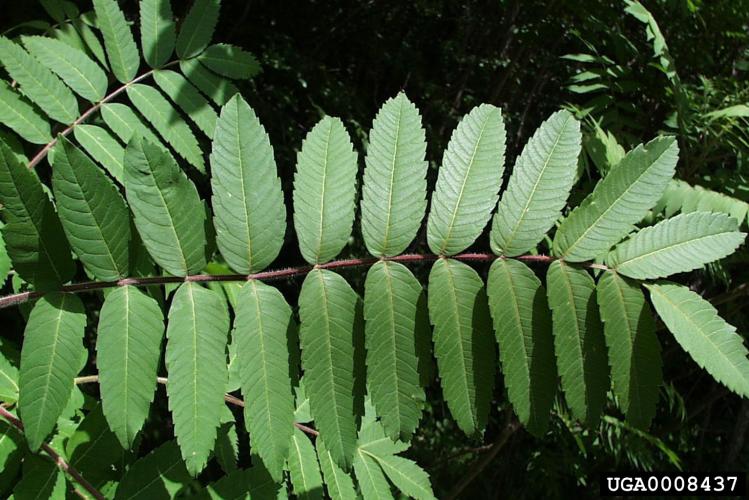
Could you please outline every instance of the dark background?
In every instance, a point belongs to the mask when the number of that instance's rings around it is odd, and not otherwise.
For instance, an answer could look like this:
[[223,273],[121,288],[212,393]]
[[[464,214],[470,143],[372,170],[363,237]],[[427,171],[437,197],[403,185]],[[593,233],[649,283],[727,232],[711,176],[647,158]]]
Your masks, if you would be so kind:
[[[296,154],[306,133],[324,113],[342,117],[360,153],[365,151],[367,134],[376,111],[385,100],[403,89],[421,110],[429,144],[430,182],[434,181],[444,148],[458,119],[476,105],[485,101],[502,107],[508,133],[509,165],[537,126],[552,112],[564,106],[577,110],[588,135],[597,120],[627,148],[663,132],[677,134],[683,152],[678,177],[749,200],[745,164],[749,147],[749,127],[745,119],[726,131],[707,118],[709,111],[748,101],[749,0],[652,0],[643,2],[659,23],[683,86],[686,103],[683,126],[675,126],[676,97],[656,58],[642,23],[625,13],[623,2],[597,0],[575,1],[472,0],[454,1],[223,1],[216,40],[241,46],[258,56],[263,72],[240,87],[270,133],[286,194],[290,193]],[[561,413],[556,413],[547,437],[538,441],[523,431],[516,432],[465,493],[467,497],[568,497],[574,492],[595,497],[600,472],[631,469],[684,470],[748,469],[749,450],[745,444],[749,422],[749,405],[715,383],[661,330],[665,375],[658,414],[649,434],[627,429],[612,400],[598,429],[586,430]],[[409,454],[431,473],[436,495],[447,494],[488,451],[483,443],[492,443],[501,434],[508,409],[506,398],[498,389],[492,420],[484,436],[467,439],[450,420],[436,383],[429,389],[430,408]],[[746,252],[718,266],[678,277],[708,297],[720,297],[720,312],[743,332],[748,322],[745,310]],[[38,4],[5,0],[0,4],[3,27],[47,16]],[[581,163],[581,180],[572,199],[578,201],[601,175],[587,156]],[[168,416],[161,391],[153,414],[147,436],[154,443],[167,437],[158,427]],[[602,88],[575,89],[573,76],[594,69]],[[301,263],[291,230],[287,245],[276,267]],[[605,62],[589,64],[561,57],[582,52]],[[137,1],[122,1],[129,18],[137,20]],[[190,2],[172,1],[176,17],[185,14]],[[365,255],[359,238],[346,251],[351,255]],[[5,325],[18,320],[16,312],[2,312]],[[287,284],[284,292],[293,295],[296,285]],[[413,248],[417,252],[423,244],[423,234]],[[486,240],[475,245],[486,250]]]

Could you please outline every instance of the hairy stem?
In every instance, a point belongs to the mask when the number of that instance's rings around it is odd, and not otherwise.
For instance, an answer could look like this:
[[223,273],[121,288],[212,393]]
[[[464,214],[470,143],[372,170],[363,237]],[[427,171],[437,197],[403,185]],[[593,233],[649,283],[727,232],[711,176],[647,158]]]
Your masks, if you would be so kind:
[[[40,150],[28,163],[28,168],[33,168],[45,158],[47,154],[56,144],[60,136],[67,136],[73,131],[75,127],[83,122],[89,117],[101,108],[102,105],[110,101],[126,90],[131,85],[137,83],[151,76],[157,70],[151,69],[117,88],[103,98],[98,102],[94,104],[83,113],[71,124],[63,130]],[[178,64],[180,61],[172,61],[157,69],[168,67]]]
[[[99,375],[90,375],[88,376],[76,377],[74,381],[76,385],[91,383],[99,383]],[[224,398],[227,403],[244,408],[245,404],[243,400],[230,394],[225,394]],[[319,432],[305,425],[295,422],[294,426],[306,433],[312,436],[318,436]],[[169,380],[165,377],[157,377],[157,382],[162,385],[166,385]]]
[[[247,275],[237,274],[214,275],[206,274],[191,275],[182,277],[176,276],[130,277],[115,281],[90,281],[65,285],[55,290],[41,291],[28,291],[0,297],[0,309],[18,305],[40,297],[49,292],[79,293],[121,286],[133,286],[142,287],[187,282],[228,282],[247,281],[253,279],[270,281],[287,278],[292,278],[305,275],[314,269],[341,269],[366,266],[370,266],[381,260],[376,258],[355,258],[334,261],[314,266],[302,266],[262,272]],[[433,262],[442,257],[432,254],[401,254],[403,255],[381,259],[395,262],[406,263]],[[457,260],[471,262],[489,262],[499,258],[503,258],[490,253],[464,253],[449,257]],[[542,255],[525,255],[512,258],[523,261],[550,264],[556,257]],[[607,268],[596,264],[585,264],[591,268]]]
[[[57,466],[61,470],[69,475],[76,482],[98,500],[103,500],[105,497],[78,472],[79,471],[69,464],[51,447],[46,443],[42,443],[41,448],[52,460]],[[7,410],[3,407],[0,407],[0,416],[4,417],[7,421],[22,433],[24,428],[22,422]],[[84,498],[86,496],[80,495]]]

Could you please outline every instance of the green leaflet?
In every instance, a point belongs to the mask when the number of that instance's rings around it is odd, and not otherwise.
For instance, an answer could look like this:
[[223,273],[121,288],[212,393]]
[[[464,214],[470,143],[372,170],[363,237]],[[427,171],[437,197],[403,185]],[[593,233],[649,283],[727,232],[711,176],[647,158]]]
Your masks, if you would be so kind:
[[166,354],[165,358],[168,375],[167,390],[169,406],[174,424],[176,437],[189,472],[195,476],[203,469],[214,446],[227,384],[226,347],[229,328],[229,319],[226,304],[217,293],[193,283],[185,283],[175,292],[168,318]]
[[55,426],[57,419],[65,408],[73,388],[73,380],[80,369],[81,361],[84,354],[82,343],[86,317],[82,302],[74,295],[58,293],[49,293],[38,299],[29,317],[24,333],[24,340],[21,355],[19,382],[20,391],[19,412],[24,425],[24,432],[31,451],[37,450]]
[[388,500],[394,498],[389,485],[382,471],[376,461],[370,456],[359,449],[354,457],[353,466],[354,470],[361,493],[364,500]]
[[14,90],[4,81],[0,81],[0,122],[14,131],[25,140],[34,144],[45,144],[51,141],[50,125],[43,116],[20,95]]
[[610,386],[605,343],[597,308],[595,293],[595,283],[587,271],[573,267],[557,260],[550,265],[547,274],[548,302],[552,312],[554,340],[558,368],[566,401],[574,416],[591,427],[597,425],[606,399],[606,394]]
[[639,285],[624,278],[613,272],[605,272],[599,279],[596,292],[607,345],[613,390],[629,424],[643,430],[647,430],[656,411],[660,387],[662,380],[660,346],[655,331],[655,321]]
[[211,183],[213,195],[214,222],[216,229],[217,245],[230,267],[237,272],[247,274],[263,270],[276,258],[283,244],[286,225],[286,211],[282,189],[268,135],[252,109],[241,96],[237,95],[222,108],[214,138],[211,156]]
[[722,258],[734,252],[744,241],[746,234],[738,231],[738,225],[735,219],[724,214],[705,212],[691,212],[665,220],[653,226],[644,228],[613,249],[606,258],[607,265],[623,275],[638,279],[655,279],[699,268],[705,264]]
[[553,244],[554,254],[570,262],[578,262],[592,259],[604,253],[631,231],[636,223],[640,221],[661,197],[673,175],[678,158],[678,146],[674,137],[659,137],[644,145],[640,145],[630,152],[596,186],[594,190],[561,224],[556,234]]
[[[281,499],[278,485],[262,466],[254,466],[248,469],[238,470],[227,475],[215,482],[209,485],[205,490],[207,494],[196,498],[206,498],[211,500],[240,499],[248,499],[255,498],[265,500],[270,500]],[[286,486],[282,485],[284,493]]]
[[356,432],[354,414],[354,357],[353,334],[358,297],[345,280],[337,274],[326,270],[312,270],[305,279],[299,296],[300,338],[305,385],[316,427],[337,464],[346,469],[351,463],[356,443]]
[[0,61],[10,76],[19,84],[21,92],[34,103],[52,119],[68,125],[78,118],[79,112],[78,104],[74,95],[56,76],[30,55],[20,46],[4,37],[0,37]]
[[195,124],[198,128],[206,134],[209,138],[213,138],[216,124],[218,116],[210,104],[199,92],[185,77],[178,73],[170,70],[159,70],[154,72],[154,79],[159,87]]
[[107,88],[107,77],[103,70],[83,52],[57,40],[41,36],[22,37],[23,44],[29,52],[45,66],[59,76],[72,90],[85,99],[92,102],[97,102],[105,96]]
[[205,174],[205,167],[201,149],[189,126],[161,93],[156,89],[147,85],[139,84],[135,84],[127,86],[127,94],[132,103],[138,110],[179,155],[201,172]]
[[323,480],[321,474],[314,447],[310,441],[300,429],[294,428],[291,447],[288,459],[288,465],[292,488],[295,497],[302,499],[323,499]]
[[130,81],[135,77],[140,64],[139,53],[129,26],[116,0],[93,0],[93,5],[96,15],[98,26],[104,36],[104,43],[112,71],[117,79],[124,84]]
[[325,447],[322,439],[317,439],[315,443],[318,459],[323,476],[328,496],[333,500],[355,500],[357,496],[352,477],[338,466],[330,454]]
[[496,259],[490,269],[487,284],[487,293],[496,336],[499,346],[500,359],[509,398],[520,421],[533,435],[542,436],[546,431],[549,417],[556,393],[557,376],[551,320],[544,287],[533,271],[520,261],[509,259]]
[[260,65],[254,55],[236,46],[228,44],[215,44],[208,47],[203,53],[198,56],[198,60],[209,69],[220,75],[234,79],[247,79],[251,78],[260,72]]
[[4,142],[0,142],[0,198],[6,223],[2,228],[5,245],[14,268],[21,278],[33,284],[36,289],[54,288],[68,281],[75,274],[75,267],[59,220],[52,204],[34,171],[21,164]]
[[723,320],[711,304],[684,286],[665,281],[660,283],[644,285],[649,290],[651,300],[658,314],[679,343],[690,356],[716,380],[734,392],[745,397],[749,397],[749,362],[743,340],[734,327]]
[[155,300],[134,286],[119,287],[107,294],[100,313],[96,346],[100,388],[103,410],[110,427],[125,449],[131,448],[137,434],[148,416],[149,408],[154,396],[164,327],[163,313]]
[[95,125],[81,124],[74,127],[74,136],[81,146],[115,178],[119,184],[123,184],[124,156],[124,149],[116,139],[105,129]]
[[392,441],[385,436],[384,430],[378,421],[365,417],[359,435],[357,454],[354,463],[354,468],[365,498],[392,498],[389,486],[382,475],[383,472],[392,483],[404,494],[411,498],[431,500],[435,498],[430,483],[427,473],[413,461],[396,455],[408,448],[408,444],[397,441]]
[[239,92],[238,88],[228,80],[217,75],[206,68],[196,59],[180,60],[180,69],[185,76],[204,94],[212,100],[219,106],[222,106],[228,102],[230,98]]
[[131,465],[120,482],[116,491],[115,500],[132,500],[144,498],[158,500],[174,498],[183,485],[189,481],[190,477],[186,469],[176,442],[172,440],[162,445],[147,455],[141,458]]
[[123,197],[109,178],[81,151],[62,136],[55,147],[52,174],[52,183],[61,223],[72,248],[90,274],[99,280],[112,281],[129,276],[129,256],[130,222],[129,213]]
[[444,396],[449,408],[459,427],[468,435],[481,433],[486,425],[495,380],[496,349],[492,338],[490,317],[483,282],[475,270],[461,262],[449,259],[439,259],[432,267],[429,277],[429,290],[434,291],[428,295],[430,319],[434,327],[434,349]]
[[373,122],[366,158],[361,204],[362,232],[367,249],[374,256],[394,256],[402,253],[416,236],[426,209],[426,141],[419,111],[403,92],[385,102]]
[[299,248],[305,260],[311,264],[324,263],[334,258],[346,245],[351,234],[355,208],[357,156],[353,149],[348,133],[340,119],[326,116],[307,134],[297,158],[297,168],[294,179],[293,203],[294,209],[294,224],[299,242]]
[[289,356],[287,344],[287,333],[295,327],[291,308],[278,290],[257,280],[249,280],[240,290],[236,312],[234,337],[237,344],[237,355],[240,368],[242,392],[245,402],[245,420],[253,445],[253,452],[259,455],[268,470],[277,482],[283,478],[284,461],[288,455],[293,426],[294,403],[289,372]]
[[473,243],[483,230],[496,203],[504,169],[505,129],[500,109],[488,104],[483,104],[476,107],[462,119],[453,133],[443,158],[431,204],[427,227],[427,241],[432,252],[441,255],[451,255],[461,252]]
[[109,103],[102,105],[101,110],[102,117],[107,126],[119,137],[121,141],[127,144],[136,135],[142,136],[146,140],[152,143],[161,145],[161,142],[157,135],[141,120],[131,108],[123,104],[117,103]]
[[117,481],[121,478],[126,458],[126,453],[109,427],[102,412],[101,405],[97,405],[86,415],[68,439],[65,448],[65,453],[70,461],[70,465],[80,471],[86,471],[86,479],[96,487],[100,488],[110,481]]
[[408,440],[417,428],[425,398],[424,392],[420,386],[415,337],[414,333],[417,319],[417,304],[423,291],[420,283],[405,266],[394,262],[379,262],[368,270],[365,286],[364,315],[366,322],[367,380],[370,396],[388,434],[393,439],[401,438]]
[[210,42],[218,19],[220,4],[220,0],[196,0],[182,23],[176,42],[176,50],[177,54],[180,59],[189,59],[196,56],[202,52]]
[[697,185],[693,186],[681,180],[672,179],[669,184],[661,199],[653,210],[657,212],[664,212],[666,217],[670,217],[679,211],[686,213],[698,211],[715,212],[723,212],[735,218],[741,226],[747,223],[747,214],[749,210],[749,203],[744,201]]
[[426,472],[413,461],[399,456],[391,455],[390,456],[376,457],[377,462],[390,481],[403,493],[412,498],[421,499],[433,499],[435,498],[431,488],[429,477]]
[[135,138],[128,145],[125,156],[125,182],[127,199],[134,215],[134,223],[149,253],[157,264],[173,275],[183,276],[199,272],[205,265],[205,235],[204,222],[205,212],[195,186],[179,168],[171,155],[159,146]]
[[[5,243],[0,232],[0,287],[4,286],[11,269],[11,262],[6,249]],[[0,220],[0,231],[4,225]]]
[[493,220],[491,235],[491,243],[494,253],[512,256],[520,255],[535,247],[560,216],[565,205],[576,176],[578,158],[581,147],[580,123],[568,111],[564,110],[553,114],[537,129],[518,158]]
[[238,452],[239,454],[238,445],[239,447],[236,425],[236,421],[234,415],[227,405],[223,405],[219,428],[217,432],[217,437],[213,452],[222,470],[228,474],[237,470]]
[[171,7],[170,0],[140,0],[140,21],[141,43],[144,58],[150,67],[155,68],[163,66],[169,59],[174,51],[176,35],[176,30]]
[[104,47],[98,37],[90,26],[81,18],[76,19],[72,19],[71,23],[83,41],[89,53],[90,53],[94,56],[104,69],[109,69]]
[[18,370],[1,352],[0,355],[0,399],[4,402],[11,403],[17,401],[19,389],[18,386]]
[[39,456],[31,455],[24,460],[22,478],[16,485],[13,491],[13,498],[18,500],[25,499],[39,499],[44,498],[50,500],[64,500],[66,497],[66,483],[64,473],[51,461],[45,458]]

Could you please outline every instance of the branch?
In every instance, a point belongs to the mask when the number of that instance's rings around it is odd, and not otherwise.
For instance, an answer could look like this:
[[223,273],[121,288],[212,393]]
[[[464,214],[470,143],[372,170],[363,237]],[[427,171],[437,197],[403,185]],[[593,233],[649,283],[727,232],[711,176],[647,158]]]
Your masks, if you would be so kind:
[[[45,158],[50,149],[55,146],[60,136],[66,136],[70,134],[76,126],[82,123],[90,116],[100,109],[102,105],[110,101],[126,90],[131,85],[137,83],[151,76],[157,69],[156,69],[152,69],[117,88],[98,102],[94,104],[82,114],[71,124],[63,130],[40,150],[30,161],[27,166],[29,169],[33,168]],[[161,69],[175,65],[180,61],[171,61],[160,68]]]
[[[99,375],[90,375],[88,376],[76,377],[74,381],[76,385],[91,383],[99,383]],[[224,398],[227,403],[243,408],[246,406],[243,400],[229,394],[225,394]],[[308,434],[315,437],[319,436],[319,432],[305,425],[295,422],[293,426]],[[157,377],[157,382],[162,385],[166,385],[169,380],[165,377]]]
[[[314,269],[339,269],[370,266],[382,260],[404,263],[432,262],[438,260],[440,256],[432,254],[403,254],[398,256],[380,259],[374,258],[359,258],[339,260],[313,266],[302,266],[262,272],[247,275],[237,274],[214,275],[206,274],[191,275],[182,277],[178,276],[130,277],[115,281],[91,281],[65,285],[55,290],[41,291],[28,291],[0,297],[0,309],[21,304],[40,297],[47,293],[54,292],[79,293],[123,286],[131,286],[142,287],[187,282],[227,282],[248,281],[254,279],[266,281],[272,281],[287,278],[292,278],[305,275]],[[457,260],[469,262],[489,262],[499,258],[503,258],[490,253],[464,253],[448,257]],[[526,262],[533,262],[549,264],[554,261],[555,257],[543,255],[524,255],[512,258]],[[608,269],[599,264],[587,263],[586,268]]]
[[[51,447],[46,443],[42,443],[41,448],[53,461],[59,469],[68,474],[82,487],[98,500],[104,500],[105,497],[78,472],[73,466],[69,464]],[[3,407],[0,407],[0,416],[4,417],[9,423],[23,433],[24,428],[22,422]]]

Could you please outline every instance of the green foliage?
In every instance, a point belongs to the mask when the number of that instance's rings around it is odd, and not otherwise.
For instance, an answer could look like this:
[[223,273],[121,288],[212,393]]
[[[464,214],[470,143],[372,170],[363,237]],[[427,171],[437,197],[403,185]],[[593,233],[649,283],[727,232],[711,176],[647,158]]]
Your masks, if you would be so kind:
[[[65,496],[78,470],[106,498],[240,497],[435,498],[469,461],[455,442],[494,456],[519,423],[530,433],[515,434],[534,455],[522,461],[516,447],[507,456],[535,478],[546,470],[581,469],[569,449],[594,461],[601,450],[641,469],[665,462],[680,468],[679,442],[664,438],[654,415],[676,413],[683,403],[673,386],[671,337],[661,350],[649,299],[663,324],[695,362],[727,389],[749,398],[749,362],[742,338],[707,300],[683,285],[647,281],[709,267],[681,278],[709,298],[716,287],[710,280],[744,241],[747,191],[741,168],[708,174],[693,170],[713,157],[695,158],[693,129],[742,149],[745,106],[728,101],[699,117],[692,108],[690,84],[679,78],[671,50],[652,13],[633,0],[625,5],[667,79],[674,116],[649,132],[622,134],[627,147],[657,133],[657,138],[626,151],[608,127],[619,122],[596,104],[552,113],[521,148],[529,124],[539,122],[550,106],[532,110],[533,87],[523,114],[507,113],[471,91],[444,112],[449,121],[467,104],[473,107],[455,126],[439,168],[429,171],[427,137],[447,136],[432,120],[448,108],[433,105],[434,90],[412,91],[431,105],[425,119],[403,91],[383,103],[368,134],[360,110],[354,101],[345,121],[318,112],[279,130],[277,111],[296,99],[269,86],[236,84],[260,73],[260,60],[240,47],[211,41],[219,19],[220,0],[198,0],[173,14],[169,0],[140,0],[136,15],[114,0],[93,0],[93,11],[81,12],[71,1],[43,1],[56,25],[14,27],[0,38],[0,61],[10,83],[0,82],[0,177],[3,224],[0,277],[14,293],[0,299],[0,308],[22,304],[0,346],[0,400],[23,420],[28,450],[12,427],[0,427],[0,495],[11,483],[15,495]],[[627,73],[606,56],[577,55],[565,60],[610,68],[575,77],[579,95],[596,94],[610,77]],[[51,462],[41,462],[36,453],[46,441],[69,466],[70,480]],[[294,238],[286,237],[290,207],[300,255],[310,266],[266,270],[296,263]],[[260,58],[275,73],[289,71],[269,51]],[[510,76],[503,56],[478,63]],[[511,155],[520,150],[508,179],[504,179],[505,143]],[[440,455],[458,472],[447,472],[433,459]],[[367,147],[360,180],[358,148]],[[45,144],[29,161],[29,144]],[[297,151],[296,173],[291,181],[292,148]],[[100,388],[83,392],[76,386],[93,382]],[[420,232],[433,183],[429,218]],[[263,100],[241,88],[268,91]],[[477,446],[483,436],[498,440],[491,446]],[[317,120],[303,142],[293,140]],[[166,385],[166,403],[159,397],[158,384]],[[566,451],[550,461],[553,445]],[[24,338],[11,331],[25,322]],[[730,196],[713,191],[723,182]],[[500,411],[509,424],[498,430]],[[559,378],[564,397],[555,401]],[[734,300],[731,291],[714,302]],[[726,307],[731,322],[741,315]]]
[[156,378],[164,332],[163,313],[155,300],[134,287],[126,286],[117,289],[108,294],[101,309],[98,326],[97,355],[103,412],[111,429],[116,435],[123,448],[131,448],[138,433],[145,421],[156,390]]
[[83,355],[82,339],[86,321],[83,303],[76,296],[54,293],[45,296],[35,304],[25,329],[19,376],[19,413],[25,424],[24,431],[31,451],[37,450],[53,429],[58,418],[65,408],[73,388],[73,378],[78,373]]
[[311,130],[305,139],[297,160],[297,169],[294,179],[294,224],[299,241],[299,248],[306,261],[312,264],[323,263],[333,259],[345,246],[350,235],[354,218],[357,168],[355,152],[342,122],[337,118],[325,117]]
[[299,299],[300,337],[305,386],[310,402],[311,409],[325,445],[338,465],[345,468],[349,467],[353,456],[356,438],[356,431],[354,415],[354,349],[353,340],[358,296],[339,274],[323,270],[314,270],[307,275],[302,286]]
[[175,293],[169,313],[165,362],[170,375],[167,386],[169,406],[173,416],[176,437],[189,472],[195,476],[203,469],[215,442],[227,381],[227,370],[225,360],[225,352],[229,328],[229,319],[225,304],[216,293],[192,283],[184,283]]
[[382,105],[373,123],[366,159],[361,204],[363,238],[369,252],[376,256],[391,256],[401,254],[414,238],[421,224],[426,208],[426,142],[418,109],[408,99],[404,92]]
[[431,323],[434,327],[434,350],[437,361],[443,392],[451,412],[462,431],[469,435],[482,431],[487,421],[494,384],[495,373],[496,349],[492,342],[490,314],[482,280],[476,271],[462,262],[450,259],[439,259],[432,268],[429,277],[429,290],[444,290],[444,293],[429,294],[429,311]]
[[439,255],[452,255],[463,251],[477,239],[491,216],[491,212],[496,204],[504,167],[505,138],[506,134],[500,108],[485,104],[475,108],[463,118],[453,133],[444,155],[431,205],[427,227],[427,239],[432,252]]
[[499,259],[495,261],[490,268],[487,284],[489,304],[499,349],[500,359],[509,398],[519,419],[529,431],[539,436],[545,434],[550,411],[555,397],[557,381],[551,320],[544,287],[533,271],[520,261]]
[[283,242],[286,225],[286,212],[272,149],[268,136],[253,110],[240,96],[236,96],[222,108],[211,156],[214,221],[218,247],[232,269],[245,274],[260,271],[269,265],[277,257]]

